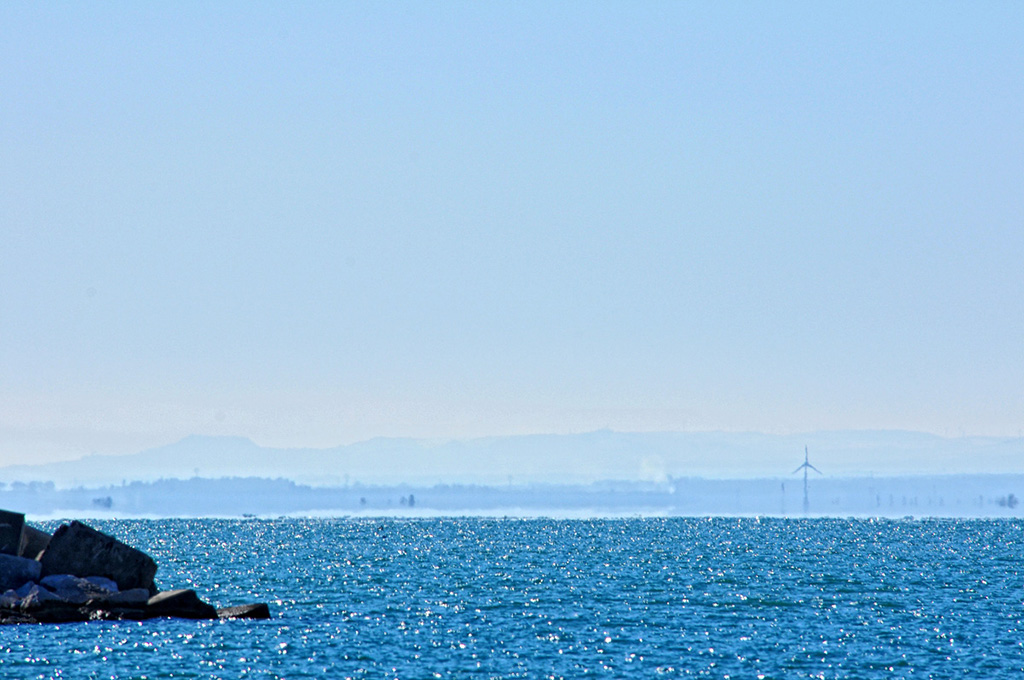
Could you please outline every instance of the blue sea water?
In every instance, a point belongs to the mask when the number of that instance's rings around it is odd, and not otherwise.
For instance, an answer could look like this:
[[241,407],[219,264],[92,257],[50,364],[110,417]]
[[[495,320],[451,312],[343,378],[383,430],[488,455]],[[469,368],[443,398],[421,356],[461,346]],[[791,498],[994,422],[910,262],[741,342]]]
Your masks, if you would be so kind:
[[1024,522],[995,520],[695,519],[545,520],[449,519],[172,520],[100,521],[91,524],[151,553],[161,567],[157,578],[162,588],[192,587],[218,607],[261,600],[271,603],[273,620],[203,622],[171,620],[1,627],[0,678],[577,678],[582,677],[883,678],[1019,677],[1024,671],[1024,579],[1021,574]]

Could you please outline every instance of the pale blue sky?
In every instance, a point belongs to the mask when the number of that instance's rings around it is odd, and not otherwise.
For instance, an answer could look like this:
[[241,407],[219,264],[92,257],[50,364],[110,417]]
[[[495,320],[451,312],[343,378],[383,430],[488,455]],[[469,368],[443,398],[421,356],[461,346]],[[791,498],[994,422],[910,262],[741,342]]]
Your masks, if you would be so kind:
[[0,463],[132,450],[196,433],[245,435],[265,445],[327,446],[379,435],[444,437],[613,429],[806,431],[845,428],[906,428],[946,434],[1019,434],[1024,419],[1024,3],[444,3],[2,3],[0,14]]

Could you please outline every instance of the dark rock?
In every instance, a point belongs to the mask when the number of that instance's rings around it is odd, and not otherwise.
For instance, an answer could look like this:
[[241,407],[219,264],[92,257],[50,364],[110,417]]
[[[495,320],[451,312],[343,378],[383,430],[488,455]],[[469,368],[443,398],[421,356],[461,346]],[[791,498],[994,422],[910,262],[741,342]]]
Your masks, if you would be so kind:
[[22,531],[24,524],[24,515],[4,510],[0,510],[0,554],[12,555],[17,556],[22,542]]
[[63,525],[57,529],[40,559],[43,575],[69,574],[80,577],[101,576],[113,580],[120,590],[139,588],[151,589],[157,566],[150,556],[86,525],[76,521],[68,525]]
[[147,605],[147,611],[152,616],[163,616],[196,619],[214,619],[218,617],[216,609],[211,605],[199,599],[194,590],[188,589],[180,589],[158,593],[149,599]]
[[111,593],[116,593],[120,591],[116,583],[110,579],[99,576],[88,576],[83,579],[94,586],[107,590]]
[[71,606],[76,606],[83,603],[70,602],[60,597],[60,596],[37,584],[27,584],[27,589],[23,591],[19,589],[18,593],[21,597],[19,605],[20,609],[24,611],[31,611],[45,606],[49,606],[49,603],[59,603]]
[[17,607],[20,603],[21,597],[16,590],[10,589],[1,594],[0,595],[0,610],[7,609],[11,609]]
[[266,603],[256,603],[252,604],[217,609],[217,617],[221,619],[271,619],[269,607]]
[[89,620],[90,608],[55,599],[37,602],[28,607],[22,605],[22,613],[32,617],[37,623],[63,623],[85,621]]
[[137,607],[119,606],[117,607],[110,607],[103,610],[109,613],[112,619],[117,620],[122,620],[141,621],[151,617],[145,608]]
[[51,590],[58,597],[70,603],[84,604],[92,600],[104,600],[118,591],[116,584],[108,579],[93,577],[87,579],[65,574],[60,575],[51,575],[41,579],[40,585]]
[[49,534],[25,523],[22,530],[21,545],[18,552],[19,556],[37,559],[42,551],[45,550],[51,538]]
[[27,596],[33,589],[37,589],[41,586],[34,582],[27,582],[20,587],[11,591],[7,591],[7,593],[13,593],[19,600]]
[[24,515],[0,510],[0,624],[82,622],[96,620],[141,620],[157,617],[171,617],[195,619],[270,619],[270,611],[266,602],[218,609],[200,599],[194,590],[187,589],[158,592],[154,581],[157,565],[150,556],[80,522],[62,525],[52,536],[24,523]]
[[124,620],[141,621],[151,617],[144,608],[134,607],[112,607],[105,603],[97,608],[87,608],[89,612],[88,620],[92,621],[99,620],[107,620],[120,621]]
[[0,609],[0,625],[21,624],[37,624],[41,623],[33,617],[20,611],[16,610]]
[[148,602],[151,596],[147,589],[137,588],[118,592],[108,596],[104,601],[104,606],[131,607],[144,608]]
[[37,581],[40,577],[40,563],[34,560],[7,554],[0,554],[0,591],[5,591],[9,589],[16,589],[28,582]]

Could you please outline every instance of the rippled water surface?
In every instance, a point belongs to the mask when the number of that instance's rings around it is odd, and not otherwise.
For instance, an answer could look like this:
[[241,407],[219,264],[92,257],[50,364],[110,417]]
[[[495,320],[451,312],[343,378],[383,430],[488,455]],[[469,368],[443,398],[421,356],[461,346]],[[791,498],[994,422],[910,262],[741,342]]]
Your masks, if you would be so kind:
[[161,588],[192,587],[217,606],[268,600],[275,618],[269,621],[103,623],[1,627],[0,676],[26,678],[264,678],[599,677],[874,678],[1018,677],[1024,670],[1024,584],[1019,571],[1024,523],[1013,521],[912,521],[741,519],[521,520],[463,519],[393,520],[265,520],[96,521],[93,525],[149,552],[158,561]]

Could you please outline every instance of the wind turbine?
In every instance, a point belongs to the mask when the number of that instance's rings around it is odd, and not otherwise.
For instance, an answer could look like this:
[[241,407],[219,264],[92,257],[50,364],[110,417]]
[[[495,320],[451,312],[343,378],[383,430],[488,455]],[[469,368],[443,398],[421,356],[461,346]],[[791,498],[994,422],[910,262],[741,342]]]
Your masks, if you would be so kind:
[[809,463],[807,446],[805,444],[805,459],[803,463],[794,470],[792,474],[799,472],[802,469],[804,473],[803,480],[803,510],[804,514],[807,514],[809,510],[808,491],[808,469],[813,470],[819,474],[822,474],[821,471]]

